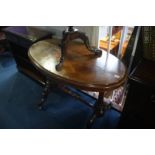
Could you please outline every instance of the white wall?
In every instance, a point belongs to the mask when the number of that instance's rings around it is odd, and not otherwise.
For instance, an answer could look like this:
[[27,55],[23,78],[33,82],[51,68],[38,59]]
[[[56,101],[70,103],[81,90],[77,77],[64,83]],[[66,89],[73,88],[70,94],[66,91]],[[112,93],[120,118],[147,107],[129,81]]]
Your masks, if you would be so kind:
[[[99,27],[97,26],[75,26],[75,28],[79,29],[79,31],[85,32],[89,39],[91,46],[95,46],[98,47],[99,30]],[[62,38],[62,31],[66,29],[68,27],[66,26],[37,26],[37,28],[49,30],[49,31],[54,32],[54,36],[52,37],[61,38]]]
[[109,32],[108,31],[108,26],[100,26],[99,29],[99,39],[103,39]]

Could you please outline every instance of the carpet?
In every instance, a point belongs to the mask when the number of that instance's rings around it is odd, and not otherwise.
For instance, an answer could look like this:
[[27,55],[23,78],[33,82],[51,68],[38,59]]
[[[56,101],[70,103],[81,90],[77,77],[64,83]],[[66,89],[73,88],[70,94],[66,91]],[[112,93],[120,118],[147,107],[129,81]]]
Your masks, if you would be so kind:
[[[86,129],[86,123],[93,111],[88,107],[77,100],[73,97],[65,93],[59,89],[53,90],[49,95],[47,101],[46,109],[41,111],[37,109],[37,104],[40,100],[41,95],[42,91],[42,87],[37,83],[18,71],[16,67],[16,64],[12,56],[8,54],[4,55],[0,55],[0,128],[3,129]],[[104,116],[97,119],[92,128],[97,129],[101,129],[106,128],[110,129],[112,128],[116,128],[120,118],[120,113],[114,109],[110,109],[105,112]],[[81,94],[83,98],[87,99],[93,103],[95,103],[95,100],[85,94]]]

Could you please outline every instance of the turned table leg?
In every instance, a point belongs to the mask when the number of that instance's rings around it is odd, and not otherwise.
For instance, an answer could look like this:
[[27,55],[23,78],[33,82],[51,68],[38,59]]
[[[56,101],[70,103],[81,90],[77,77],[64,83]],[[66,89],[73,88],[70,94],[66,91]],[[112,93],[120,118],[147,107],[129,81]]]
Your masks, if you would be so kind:
[[93,114],[89,120],[87,124],[87,128],[91,128],[93,124],[97,117],[98,117],[102,116],[105,110],[106,106],[103,100],[104,100],[104,93],[103,92],[99,92],[99,95],[94,107],[94,113]]
[[48,79],[45,84],[45,86],[43,90],[41,100],[39,104],[38,105],[39,110],[42,110],[45,104],[45,102],[49,93],[50,87],[50,83]]

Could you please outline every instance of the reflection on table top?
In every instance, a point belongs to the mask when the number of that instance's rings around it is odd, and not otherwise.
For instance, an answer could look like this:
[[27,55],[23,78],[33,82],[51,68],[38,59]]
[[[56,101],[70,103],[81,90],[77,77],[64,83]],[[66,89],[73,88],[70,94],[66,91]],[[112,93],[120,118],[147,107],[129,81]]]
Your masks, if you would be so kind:
[[56,71],[55,67],[58,62],[59,62],[60,54],[60,48],[57,41],[50,39],[52,40],[46,40],[38,42],[32,45],[30,49],[29,50],[29,57],[34,65],[45,74],[46,74],[47,77],[55,79],[65,83],[70,84],[83,89],[97,91],[107,90],[116,88],[123,84],[126,78],[126,68],[122,62],[116,57],[111,54],[106,54],[108,53],[103,50],[102,52],[102,56],[97,58],[94,54],[87,50],[85,46],[81,43],[74,42],[70,43],[68,49],[67,53],[65,57],[64,63],[61,71]]

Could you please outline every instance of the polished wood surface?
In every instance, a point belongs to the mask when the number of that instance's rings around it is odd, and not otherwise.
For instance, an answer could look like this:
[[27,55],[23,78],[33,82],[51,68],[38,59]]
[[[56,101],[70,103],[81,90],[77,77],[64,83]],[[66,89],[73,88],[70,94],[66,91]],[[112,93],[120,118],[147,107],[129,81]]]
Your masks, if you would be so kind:
[[55,68],[59,61],[61,52],[60,51],[60,47],[58,46],[60,42],[53,39],[49,39],[51,40],[46,40],[38,42],[34,44],[33,44],[29,50],[29,57],[34,65],[40,70],[48,77],[59,81],[67,84],[75,86],[78,88],[86,90],[95,91],[99,91],[99,92],[107,90],[111,90],[116,88],[123,84],[125,82],[127,74],[126,73],[126,68],[122,62],[117,58],[111,54],[106,54],[108,53],[103,50],[102,51],[102,55],[101,57],[97,57],[90,53],[82,43],[77,42],[73,42],[69,44],[67,54],[63,65],[62,70],[58,71]]

